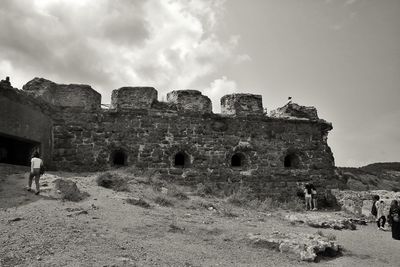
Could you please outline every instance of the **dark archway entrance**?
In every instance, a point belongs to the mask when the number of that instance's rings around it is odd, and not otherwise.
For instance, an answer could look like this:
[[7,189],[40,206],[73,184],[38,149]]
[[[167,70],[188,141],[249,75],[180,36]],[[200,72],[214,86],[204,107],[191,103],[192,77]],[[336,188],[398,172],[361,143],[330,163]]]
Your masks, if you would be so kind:
[[287,168],[299,168],[300,161],[298,155],[294,153],[292,153],[287,155],[286,155],[284,159],[284,167]]
[[7,135],[0,134],[0,163],[4,163],[18,165],[30,166],[30,161],[32,154],[35,150],[40,150],[40,143],[34,141],[16,137]]
[[175,154],[174,161],[174,167],[179,167],[183,168],[188,166],[189,164],[189,156],[184,152],[179,152]]
[[123,166],[127,165],[127,156],[125,152],[121,150],[117,150],[119,151],[114,151],[111,156],[111,159],[112,165],[117,166]]
[[244,165],[244,161],[245,159],[244,155],[240,153],[238,153],[234,154],[231,158],[231,167],[242,167]]

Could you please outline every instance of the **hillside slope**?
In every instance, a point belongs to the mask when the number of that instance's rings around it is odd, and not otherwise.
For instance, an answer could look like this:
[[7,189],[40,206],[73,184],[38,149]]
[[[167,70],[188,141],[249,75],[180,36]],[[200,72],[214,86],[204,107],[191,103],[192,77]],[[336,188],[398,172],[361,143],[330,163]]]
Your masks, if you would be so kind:
[[373,190],[379,190],[400,191],[400,162],[388,162],[386,163],[375,163],[364,166],[359,168],[343,167],[338,167],[338,173],[340,177],[346,184],[346,189],[358,191]]

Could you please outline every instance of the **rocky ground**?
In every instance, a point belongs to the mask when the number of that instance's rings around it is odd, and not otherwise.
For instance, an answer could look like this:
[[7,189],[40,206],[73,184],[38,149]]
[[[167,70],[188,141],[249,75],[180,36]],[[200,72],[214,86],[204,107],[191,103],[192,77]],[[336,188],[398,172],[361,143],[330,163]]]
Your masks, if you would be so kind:
[[[342,213],[325,211],[311,212],[293,212],[280,209],[260,210],[234,206],[224,199],[197,196],[187,188],[180,188],[188,198],[175,196],[163,197],[164,192],[155,193],[143,177],[137,177],[129,182],[129,192],[119,192],[98,186],[96,182],[97,173],[78,174],[57,172],[45,174],[42,178],[43,191],[40,197],[24,190],[28,169],[0,164],[0,266],[306,266],[310,265],[329,266],[400,266],[399,242],[391,239],[391,233],[377,230],[374,224],[361,225],[357,224],[356,230],[337,230],[328,227],[312,228],[308,222],[317,220],[342,221],[349,216]],[[295,253],[291,253],[286,243],[282,250],[256,245],[251,238],[257,237],[278,237],[288,238],[306,236],[323,236],[343,248],[341,256],[330,258],[318,257],[318,263],[304,261]],[[65,201],[59,198],[53,182],[59,178],[73,180],[82,192],[86,192],[90,195],[78,202]],[[145,202],[151,207],[143,207]],[[299,218],[304,218],[303,222],[299,222]]]

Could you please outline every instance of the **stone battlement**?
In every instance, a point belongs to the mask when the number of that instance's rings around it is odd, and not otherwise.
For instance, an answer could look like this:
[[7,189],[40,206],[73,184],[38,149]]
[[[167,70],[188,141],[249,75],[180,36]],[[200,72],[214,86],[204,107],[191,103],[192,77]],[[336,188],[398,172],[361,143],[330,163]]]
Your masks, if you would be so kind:
[[[175,90],[167,94],[167,102],[162,102],[158,101],[158,93],[156,89],[152,87],[122,87],[112,91],[111,102],[111,109],[120,110],[151,109],[162,109],[186,112],[203,113],[212,113],[212,103],[210,99],[197,90]],[[23,90],[34,98],[40,99],[54,106],[63,107],[79,107],[88,110],[97,110],[101,108],[101,95],[88,85],[71,84],[67,85],[62,84],[58,84],[43,78],[35,78],[23,86]],[[222,114],[235,116],[252,115],[257,115],[266,116],[262,101],[262,96],[260,95],[239,93],[241,94],[231,94],[223,96],[220,101]],[[294,104],[290,104],[269,113],[271,117],[280,118],[299,118],[313,120],[319,120],[315,107],[305,107]]]

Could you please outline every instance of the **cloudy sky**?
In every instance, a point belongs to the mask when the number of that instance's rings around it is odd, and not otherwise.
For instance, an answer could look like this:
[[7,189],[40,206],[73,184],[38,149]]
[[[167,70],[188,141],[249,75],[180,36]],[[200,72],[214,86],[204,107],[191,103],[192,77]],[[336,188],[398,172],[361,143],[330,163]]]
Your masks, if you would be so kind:
[[176,89],[198,89],[212,99],[215,112],[219,112],[219,98],[226,94],[236,92],[262,94],[264,107],[271,110],[284,104],[287,97],[291,95],[298,104],[317,106],[319,116],[333,123],[334,128],[329,135],[328,142],[332,149],[338,166],[361,166],[372,162],[400,161],[400,0],[163,0],[2,0],[0,7],[0,77],[10,76],[14,86],[19,88],[34,77],[43,77],[59,83],[80,83],[89,84],[103,95],[102,103],[110,103],[111,91],[122,86],[154,86],[159,92],[159,100],[163,100],[167,92]]

